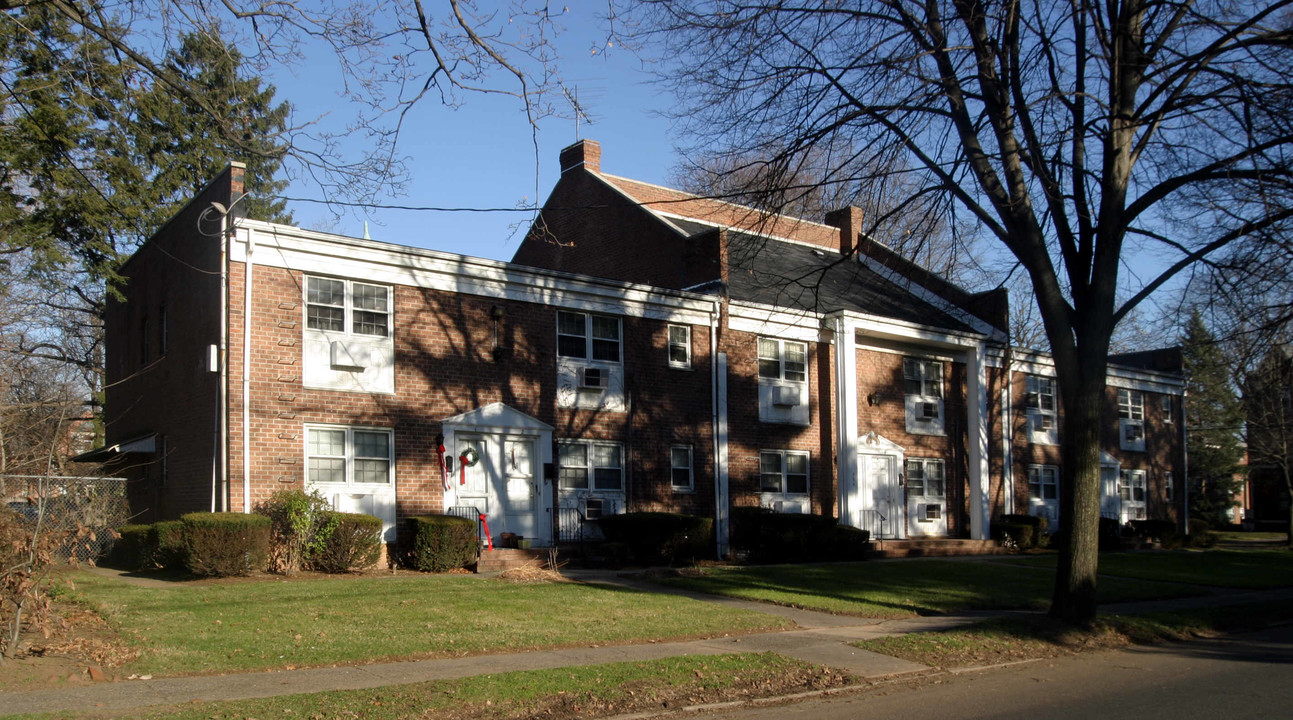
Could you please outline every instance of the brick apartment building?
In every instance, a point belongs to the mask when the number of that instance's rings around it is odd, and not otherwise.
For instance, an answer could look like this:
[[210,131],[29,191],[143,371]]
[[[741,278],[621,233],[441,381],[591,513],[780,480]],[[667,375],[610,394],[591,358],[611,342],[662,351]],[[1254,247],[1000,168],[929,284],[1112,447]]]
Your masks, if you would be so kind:
[[[125,263],[126,296],[107,310],[107,445],[95,454],[129,478],[132,508],[146,520],[213,508],[245,511],[283,486],[319,490],[339,508],[383,517],[391,541],[400,517],[472,507],[486,514],[491,533],[514,532],[546,546],[597,514],[661,509],[715,518],[719,553],[725,552],[730,508],[749,505],[834,516],[881,537],[989,537],[991,518],[1017,511],[1059,517],[1059,416],[1054,366],[1046,355],[1009,346],[1004,292],[971,295],[860,235],[860,212],[848,207],[820,223],[774,215],[601,173],[598,143],[585,140],[562,151],[562,176],[512,262],[507,263],[309,231],[240,217],[243,169],[232,165]],[[1183,385],[1178,371],[1156,357],[1113,358],[1108,378],[1104,513],[1124,519],[1183,515]]]

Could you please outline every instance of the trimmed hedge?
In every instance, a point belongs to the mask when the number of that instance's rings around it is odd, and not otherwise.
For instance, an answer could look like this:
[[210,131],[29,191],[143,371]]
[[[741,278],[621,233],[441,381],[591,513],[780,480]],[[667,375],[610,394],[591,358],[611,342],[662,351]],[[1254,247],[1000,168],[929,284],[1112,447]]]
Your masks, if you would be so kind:
[[992,524],[992,537],[998,544],[1005,545],[1007,536],[1014,543],[1014,547],[1021,549],[1036,547],[1037,541],[1036,525],[1029,523],[1003,521]]
[[152,566],[153,547],[149,544],[149,537],[153,526],[144,524],[133,524],[117,528],[118,539],[113,544],[108,561],[112,566],[131,571],[149,570]]
[[1171,543],[1177,535],[1177,525],[1173,520],[1157,519],[1133,520],[1129,522],[1133,535],[1137,537]]
[[314,570],[330,573],[342,573],[369,568],[377,562],[381,552],[382,520],[371,515],[328,511],[325,515],[321,526],[331,529],[322,542],[322,546],[309,557],[309,566]]
[[475,563],[479,553],[479,544],[476,521],[461,517],[442,515],[427,515],[407,518],[406,523],[404,562],[407,566],[423,571],[440,572],[466,567]]
[[266,569],[268,563],[272,521],[262,515],[226,512],[222,513],[197,512],[181,516],[185,545],[187,551],[186,564],[190,572],[199,576],[243,576]]
[[150,566],[166,570],[179,570],[187,567],[187,546],[184,534],[184,526],[180,520],[159,521],[150,526],[148,541],[151,554],[150,561]]
[[1044,517],[1035,516],[1027,514],[1006,514],[1002,516],[1001,522],[1008,523],[1025,524],[1030,526],[1033,529],[1031,547],[1038,547],[1041,543],[1042,537],[1049,533],[1049,520]]
[[733,507],[731,542],[734,551],[745,555],[748,561],[756,563],[779,563],[861,559],[869,544],[869,531],[840,525],[834,518],[808,514],[785,514],[761,507]]
[[713,555],[713,519],[663,512],[634,512],[601,517],[598,522],[608,542],[624,545],[631,560],[636,563],[650,565],[663,564],[670,565],[679,560],[684,562]]

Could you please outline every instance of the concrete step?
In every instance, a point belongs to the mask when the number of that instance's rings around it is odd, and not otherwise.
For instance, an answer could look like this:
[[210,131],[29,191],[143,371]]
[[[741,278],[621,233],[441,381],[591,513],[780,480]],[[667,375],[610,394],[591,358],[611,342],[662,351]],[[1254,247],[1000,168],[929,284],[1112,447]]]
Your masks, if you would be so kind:
[[871,541],[872,549],[865,554],[868,559],[884,559],[914,557],[945,557],[975,555],[988,555],[1003,554],[1007,551],[992,540],[976,540],[956,538],[923,538],[903,540],[875,540]]

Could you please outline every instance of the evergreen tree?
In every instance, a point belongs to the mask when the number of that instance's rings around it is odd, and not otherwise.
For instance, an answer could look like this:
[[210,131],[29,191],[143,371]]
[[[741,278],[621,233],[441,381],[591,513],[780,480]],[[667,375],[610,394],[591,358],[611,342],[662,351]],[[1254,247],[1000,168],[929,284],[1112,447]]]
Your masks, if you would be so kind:
[[1215,526],[1230,524],[1231,520],[1227,512],[1234,504],[1234,498],[1242,483],[1236,476],[1242,472],[1243,447],[1239,438],[1245,421],[1243,405],[1232,379],[1232,370],[1225,351],[1205,325],[1199,313],[1195,311],[1191,315],[1181,339],[1187,392],[1186,416],[1188,443],[1188,466],[1190,489],[1190,516],[1203,519]]

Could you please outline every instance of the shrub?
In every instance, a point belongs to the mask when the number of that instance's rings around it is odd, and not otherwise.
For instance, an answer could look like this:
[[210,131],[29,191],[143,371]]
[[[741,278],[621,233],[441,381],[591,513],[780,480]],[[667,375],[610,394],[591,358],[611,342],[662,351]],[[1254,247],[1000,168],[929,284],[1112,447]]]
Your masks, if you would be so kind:
[[179,570],[187,567],[187,547],[184,534],[184,525],[180,520],[159,521],[150,526],[148,541],[150,552],[150,567],[166,570]]
[[739,507],[732,510],[732,550],[747,556],[748,561],[759,563],[776,563],[855,559],[860,558],[868,546],[869,532],[839,525],[834,518],[808,514],[784,514],[762,507]]
[[663,512],[636,512],[603,516],[598,522],[608,542],[625,544],[632,561],[642,564],[672,564],[678,560],[686,561],[712,555],[713,519]]
[[322,572],[339,573],[365,569],[376,563],[381,554],[381,541],[382,521],[372,515],[344,513],[328,511],[325,523],[330,529],[320,548],[311,555],[308,563],[311,568]]
[[271,519],[271,567],[287,576],[298,572],[311,556],[323,549],[334,526],[335,518],[326,499],[317,490],[309,493],[299,489],[279,489],[267,500],[257,505],[254,511]]
[[197,512],[181,516],[186,550],[186,563],[189,571],[198,576],[241,576],[267,569],[272,523],[268,517],[256,514]]
[[1099,552],[1116,551],[1121,548],[1122,528],[1118,520],[1114,518],[1104,517],[1099,518],[1098,543]]
[[479,550],[476,521],[461,517],[442,515],[409,517],[406,521],[407,530],[404,562],[411,567],[422,571],[441,572],[466,567],[476,562]]
[[1019,549],[1024,549],[1036,546],[1037,537],[1035,525],[1031,523],[1004,521],[991,524],[992,537],[999,544],[1005,546],[1012,546]]
[[1019,542],[1019,538],[1014,538],[1021,548],[1030,547],[1039,547],[1042,543],[1042,538],[1049,532],[1049,522],[1047,518],[1025,514],[1004,514],[1001,519],[1002,523],[1024,524],[1029,526],[1032,530],[1030,543],[1024,544]]
[[1198,518],[1194,518],[1189,521],[1188,540],[1188,544],[1192,547],[1209,548],[1214,546],[1218,539],[1217,533],[1213,532],[1211,524],[1205,520]]
[[1177,526],[1174,521],[1162,519],[1150,519],[1148,520],[1132,520],[1129,524],[1135,537],[1170,543],[1177,534]]
[[131,524],[117,529],[118,539],[114,542],[107,561],[115,567],[131,571],[137,571],[151,569],[153,562],[154,549],[149,542],[149,537],[153,526],[144,524]]

